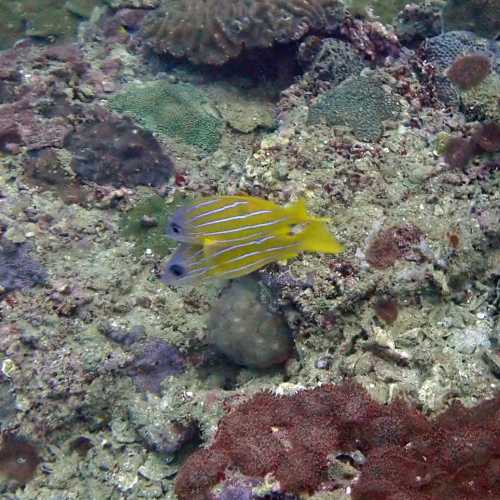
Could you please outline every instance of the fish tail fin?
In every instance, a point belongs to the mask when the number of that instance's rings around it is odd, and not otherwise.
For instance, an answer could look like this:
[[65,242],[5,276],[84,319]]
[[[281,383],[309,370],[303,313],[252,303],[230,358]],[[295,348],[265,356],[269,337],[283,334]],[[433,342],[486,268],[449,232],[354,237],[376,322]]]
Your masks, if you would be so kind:
[[331,253],[333,254],[340,253],[344,248],[342,244],[334,238],[334,236],[329,231],[324,219],[317,219],[309,223],[305,228],[300,235],[301,245],[301,249],[305,251],[327,253]]

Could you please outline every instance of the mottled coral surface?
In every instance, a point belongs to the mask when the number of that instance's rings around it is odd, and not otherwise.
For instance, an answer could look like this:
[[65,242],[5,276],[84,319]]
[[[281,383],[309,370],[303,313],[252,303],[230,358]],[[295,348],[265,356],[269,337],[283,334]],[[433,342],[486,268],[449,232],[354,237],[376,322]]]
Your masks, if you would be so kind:
[[230,410],[220,423],[214,442],[210,448],[197,451],[184,464],[177,477],[176,492],[181,500],[210,498],[209,491],[228,474],[228,470],[237,470],[249,477],[274,476],[282,491],[299,494],[317,490],[320,485],[328,481],[328,466],[333,457],[360,450],[366,458],[360,476],[353,489],[353,499],[358,500],[396,499],[435,500],[447,498],[495,499],[500,488],[500,397],[485,402],[473,409],[467,409],[456,403],[433,422],[399,399],[386,406],[377,403],[357,384],[348,382],[336,386],[327,385],[281,397],[268,392],[259,393],[249,400]]
[[151,38],[154,49],[160,53],[169,53],[177,57],[187,57],[193,62],[220,65],[239,55],[244,48],[269,47],[276,43],[298,40],[311,30],[332,31],[343,16],[342,4],[336,0],[256,0],[252,1],[238,0],[229,2],[225,0],[172,0],[164,1],[160,10],[151,14],[145,35]]

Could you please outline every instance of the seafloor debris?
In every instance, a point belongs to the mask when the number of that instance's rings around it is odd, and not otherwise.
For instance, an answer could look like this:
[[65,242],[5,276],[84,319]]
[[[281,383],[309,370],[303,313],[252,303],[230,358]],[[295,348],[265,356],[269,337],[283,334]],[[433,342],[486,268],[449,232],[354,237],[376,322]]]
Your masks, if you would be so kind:
[[496,498],[499,487],[500,440],[498,414],[500,410],[500,397],[484,402],[475,408],[467,409],[457,402],[435,420],[427,420],[422,414],[399,399],[386,406],[373,401],[359,385],[344,383],[336,386],[327,385],[286,396],[278,396],[268,392],[259,393],[247,401],[232,408],[220,423],[218,432],[211,446],[194,453],[180,469],[176,482],[176,492],[180,499],[205,499],[214,487],[229,475],[238,472],[250,478],[273,477],[278,490],[287,493],[312,493],[328,483],[332,456],[361,454],[365,457],[358,463],[351,461],[361,474],[353,488],[353,499],[358,500],[394,498],[410,498],[414,499],[466,497],[487,500]]
[[177,0],[163,2],[159,11],[154,11],[147,21],[145,33],[158,53],[169,53],[177,57],[187,57],[193,62],[220,65],[239,55],[244,48],[269,47],[274,44],[298,40],[310,31],[330,32],[337,28],[344,15],[342,3],[337,0],[259,0],[252,2],[237,0],[230,2],[223,0]]

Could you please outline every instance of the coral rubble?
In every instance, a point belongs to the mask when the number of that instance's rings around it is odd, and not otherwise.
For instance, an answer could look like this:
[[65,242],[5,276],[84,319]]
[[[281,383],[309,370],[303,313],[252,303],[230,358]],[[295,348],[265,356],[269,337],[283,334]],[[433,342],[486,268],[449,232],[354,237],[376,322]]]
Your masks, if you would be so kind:
[[239,55],[244,48],[269,47],[276,43],[282,43],[300,39],[310,31],[332,32],[337,27],[344,14],[342,3],[338,0],[258,0],[250,2],[239,0],[228,2],[221,0],[198,1],[184,0],[163,1],[161,8],[150,15],[145,31],[156,51],[160,53],[169,53],[177,57],[187,57],[193,62],[220,65]]

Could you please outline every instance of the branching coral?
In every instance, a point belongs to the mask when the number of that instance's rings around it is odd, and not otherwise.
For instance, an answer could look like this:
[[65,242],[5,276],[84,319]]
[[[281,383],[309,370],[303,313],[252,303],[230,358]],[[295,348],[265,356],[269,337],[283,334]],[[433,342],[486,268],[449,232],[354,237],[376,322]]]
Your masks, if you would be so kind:
[[159,11],[151,14],[148,19],[145,31],[146,36],[150,38],[154,49],[160,53],[169,53],[177,57],[188,57],[192,62],[220,65],[237,56],[245,49],[261,47],[269,47],[276,43],[287,42],[300,39],[311,30],[329,32],[337,27],[344,14],[342,3],[338,0],[203,0],[171,0],[164,1]]
[[273,475],[283,491],[297,494],[316,491],[321,484],[328,481],[328,466],[333,456],[362,452],[366,458],[361,468],[361,475],[353,491],[354,500],[396,499],[429,500],[448,498],[494,499],[500,487],[500,438],[499,429],[500,396],[469,410],[456,403],[435,421],[429,421],[421,413],[399,400],[386,406],[373,401],[360,386],[348,382],[337,386],[327,385],[281,397],[268,393],[260,393],[231,410],[222,420],[212,447],[195,452],[185,463],[177,476],[176,492],[181,500],[210,498],[210,490],[224,479],[230,469],[255,478]]

